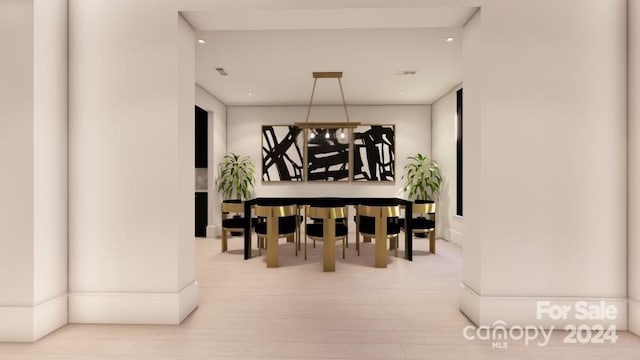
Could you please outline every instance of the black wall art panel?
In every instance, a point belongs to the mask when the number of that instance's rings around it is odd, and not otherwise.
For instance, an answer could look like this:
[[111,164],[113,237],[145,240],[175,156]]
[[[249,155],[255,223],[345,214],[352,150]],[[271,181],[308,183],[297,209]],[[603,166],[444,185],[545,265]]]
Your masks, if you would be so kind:
[[309,129],[309,137],[307,147],[308,151],[307,174],[309,181],[349,181],[349,141],[348,132],[335,129]]
[[303,148],[299,137],[301,130],[297,126],[262,126],[262,179],[265,182],[282,181],[303,181]]
[[353,176],[353,181],[395,181],[395,125],[364,125],[356,128],[353,134],[354,163]]

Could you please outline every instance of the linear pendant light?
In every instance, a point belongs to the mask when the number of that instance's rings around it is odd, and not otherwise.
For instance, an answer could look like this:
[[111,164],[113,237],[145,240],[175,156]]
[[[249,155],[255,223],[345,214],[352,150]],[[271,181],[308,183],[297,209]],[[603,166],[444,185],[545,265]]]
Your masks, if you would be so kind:
[[[294,124],[301,129],[313,129],[322,128],[326,129],[331,128],[340,128],[344,129],[348,128],[352,129],[360,125],[360,122],[350,122],[341,81],[343,72],[313,72],[312,74],[314,79],[312,91],[305,122],[298,122]],[[346,117],[346,122],[309,122],[310,115],[314,97],[317,80],[324,78],[334,78],[338,81],[343,105]]]

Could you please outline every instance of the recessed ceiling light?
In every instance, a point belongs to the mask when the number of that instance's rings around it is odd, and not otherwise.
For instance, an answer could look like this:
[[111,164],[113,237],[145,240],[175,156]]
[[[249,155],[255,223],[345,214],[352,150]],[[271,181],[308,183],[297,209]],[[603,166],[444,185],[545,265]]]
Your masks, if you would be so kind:
[[454,41],[454,37],[448,37],[444,40],[447,42],[452,42]]
[[198,41],[197,39],[198,43],[202,44],[206,43],[206,40],[202,39],[198,39]]
[[400,95],[404,95],[406,93],[404,91],[400,91]]
[[254,94],[252,92],[248,92],[247,94],[248,96],[252,96]]

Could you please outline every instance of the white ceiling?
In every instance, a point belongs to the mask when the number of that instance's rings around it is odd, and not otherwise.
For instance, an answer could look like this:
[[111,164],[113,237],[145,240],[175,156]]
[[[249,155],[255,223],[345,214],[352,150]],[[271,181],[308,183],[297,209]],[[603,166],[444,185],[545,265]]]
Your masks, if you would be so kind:
[[[461,81],[461,48],[462,24],[473,14],[474,8],[460,8],[454,9],[432,8],[428,9],[347,9],[219,11],[215,13],[186,12],[182,15],[197,29],[196,38],[207,40],[205,44],[197,44],[197,64],[196,79],[199,85],[228,105],[308,105],[313,81],[311,73],[315,71],[342,71],[345,96],[348,104],[430,104]],[[337,81],[330,79],[319,79],[313,104],[337,104],[341,101]],[[416,75],[397,75],[402,70],[417,70]],[[221,77],[215,67],[223,67],[230,75]],[[452,43],[444,40],[449,36],[456,38]]]

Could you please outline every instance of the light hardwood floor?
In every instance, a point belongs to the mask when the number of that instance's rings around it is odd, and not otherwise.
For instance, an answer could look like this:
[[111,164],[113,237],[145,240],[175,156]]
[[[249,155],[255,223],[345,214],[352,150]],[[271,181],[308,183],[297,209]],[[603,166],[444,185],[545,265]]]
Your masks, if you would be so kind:
[[623,331],[616,345],[570,345],[561,343],[565,333],[555,332],[550,346],[542,347],[511,341],[507,350],[492,349],[491,342],[467,341],[462,335],[463,328],[471,323],[458,311],[458,288],[461,280],[462,260],[461,248],[444,241],[437,241],[438,255],[428,254],[426,239],[415,239],[414,262],[391,256],[388,269],[373,268],[373,244],[364,244],[360,258],[356,254],[352,235],[346,261],[338,257],[335,273],[322,273],[322,246],[309,250],[309,260],[294,257],[292,245],[280,240],[280,268],[267,269],[264,256],[242,261],[241,237],[231,238],[228,253],[220,254],[220,239],[196,239],[198,281],[200,285],[200,306],[181,326],[68,325],[35,344],[0,344],[0,359],[56,359],[140,359],[144,360],[175,359],[264,359],[548,359],[640,359],[640,338]]

